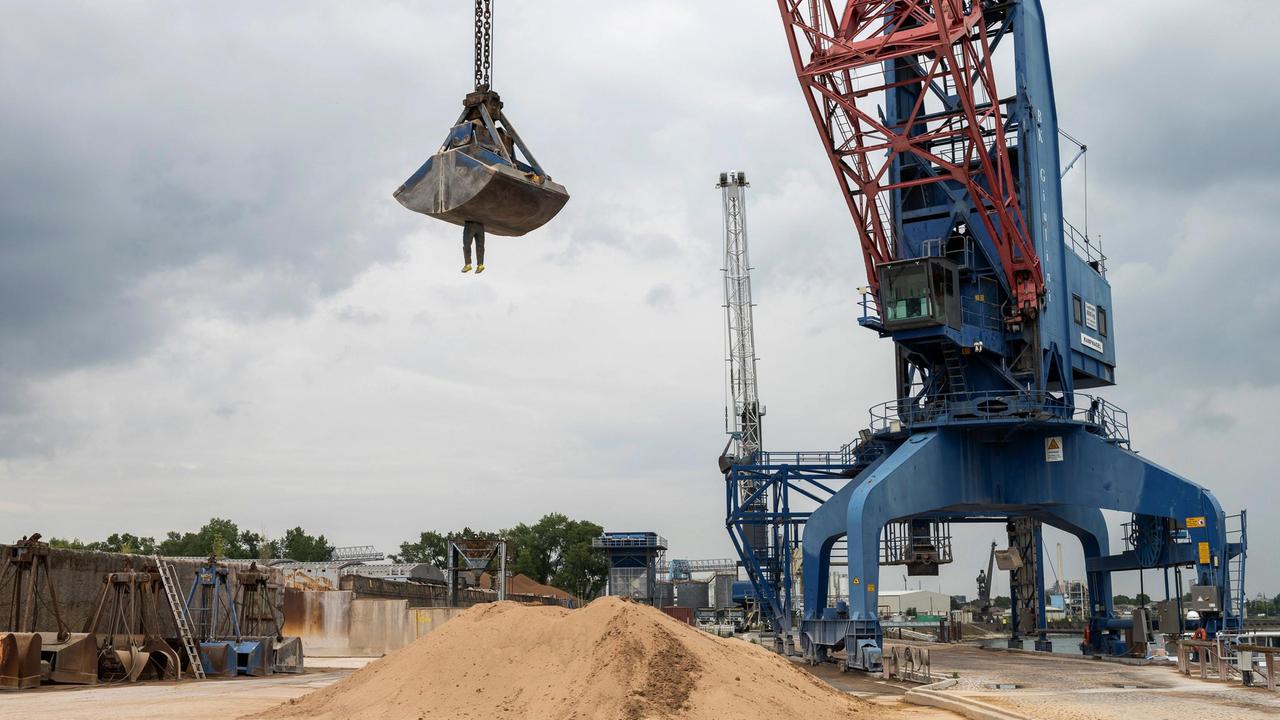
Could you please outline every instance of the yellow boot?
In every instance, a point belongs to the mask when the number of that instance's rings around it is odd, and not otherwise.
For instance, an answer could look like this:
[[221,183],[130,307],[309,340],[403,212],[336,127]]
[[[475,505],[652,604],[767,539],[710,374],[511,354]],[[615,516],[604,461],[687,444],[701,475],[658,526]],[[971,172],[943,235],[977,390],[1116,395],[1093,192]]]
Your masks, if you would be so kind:
[[481,264],[478,264],[475,270],[475,273],[478,274],[482,273],[485,269],[485,265]]
[[471,272],[472,268],[472,264],[468,264],[463,267],[461,271],[463,273]]

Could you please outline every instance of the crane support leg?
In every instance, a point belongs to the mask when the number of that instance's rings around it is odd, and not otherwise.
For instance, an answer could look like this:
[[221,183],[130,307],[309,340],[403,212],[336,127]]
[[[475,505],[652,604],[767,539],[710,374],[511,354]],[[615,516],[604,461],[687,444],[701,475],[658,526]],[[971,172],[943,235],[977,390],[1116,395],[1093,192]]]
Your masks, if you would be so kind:
[[[1010,517],[1036,517],[1075,533],[1084,546],[1091,583],[1091,643],[1093,651],[1105,651],[1108,640],[1125,623],[1110,617],[1109,571],[1122,568],[1125,556],[1103,557],[1107,536],[1100,510],[1106,509],[1163,518],[1171,534],[1156,563],[1193,562],[1197,585],[1212,589],[1226,620],[1229,556],[1223,513],[1215,497],[1205,489],[1077,425],[1030,424],[998,435],[987,428],[946,427],[911,435],[882,462],[854,480],[810,516],[804,536],[805,618],[801,632],[806,655],[815,660],[831,649],[845,648],[849,667],[871,670],[878,665],[882,640],[878,611],[880,536],[885,523],[919,515],[950,516],[1005,514]],[[826,604],[824,579],[829,571],[829,547],[841,534],[846,537],[848,550],[849,600],[847,616],[837,617]]]

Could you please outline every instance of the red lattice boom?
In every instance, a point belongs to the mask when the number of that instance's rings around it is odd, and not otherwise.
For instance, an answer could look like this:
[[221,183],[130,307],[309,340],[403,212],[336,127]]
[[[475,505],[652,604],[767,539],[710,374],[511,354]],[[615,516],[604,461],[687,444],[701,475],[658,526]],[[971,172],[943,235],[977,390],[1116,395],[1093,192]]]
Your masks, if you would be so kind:
[[[794,63],[809,105],[859,231],[870,284],[878,288],[876,265],[896,258],[889,201],[891,191],[954,181],[965,190],[994,244],[1010,288],[1023,315],[1035,314],[1044,290],[1039,261],[1023,221],[1007,146],[987,31],[980,3],[975,0],[886,0],[849,2],[838,13],[832,0],[779,0]],[[921,88],[903,123],[886,123],[875,108],[886,92],[909,84]],[[889,172],[896,158],[908,154],[928,163],[933,171],[922,176],[893,178]],[[885,62],[906,59],[916,69],[906,77],[889,81]]]

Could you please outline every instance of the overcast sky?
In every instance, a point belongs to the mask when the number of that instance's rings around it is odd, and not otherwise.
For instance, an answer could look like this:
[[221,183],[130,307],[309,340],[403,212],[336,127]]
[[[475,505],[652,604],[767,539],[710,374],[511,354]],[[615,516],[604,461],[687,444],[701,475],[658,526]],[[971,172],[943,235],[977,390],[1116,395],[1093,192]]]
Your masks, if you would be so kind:
[[[494,81],[519,132],[573,199],[551,224],[524,238],[490,238],[485,275],[460,275],[460,230],[402,209],[390,194],[439,144],[471,85],[471,2],[406,3],[3,3],[0,20],[0,540],[31,532],[96,539],[118,530],[157,536],[220,516],[274,536],[298,524],[341,545],[372,544],[388,552],[423,529],[501,528],[557,510],[617,530],[656,530],[670,539],[674,557],[731,556],[723,525],[723,483],[714,462],[724,443],[719,171],[747,170],[761,386],[770,448],[836,448],[867,424],[866,408],[892,396],[891,346],[856,325],[855,288],[865,282],[855,234],[794,77],[775,2],[497,2]],[[1235,0],[1229,20],[1207,24],[1203,2],[1047,1],[1061,125],[1088,144],[1089,227],[1109,254],[1120,384],[1104,394],[1129,410],[1135,449],[1215,491],[1226,509],[1251,511],[1250,591],[1280,592],[1280,568],[1266,549],[1280,547],[1274,409],[1280,406],[1280,244],[1279,95],[1265,73],[1279,61],[1280,6],[1268,0]],[[995,527],[963,528],[958,561],[941,576],[944,591],[969,594]],[[1080,577],[1079,544],[1052,533],[1064,545],[1065,575]],[[1083,212],[1079,186],[1070,187],[1070,212]]]

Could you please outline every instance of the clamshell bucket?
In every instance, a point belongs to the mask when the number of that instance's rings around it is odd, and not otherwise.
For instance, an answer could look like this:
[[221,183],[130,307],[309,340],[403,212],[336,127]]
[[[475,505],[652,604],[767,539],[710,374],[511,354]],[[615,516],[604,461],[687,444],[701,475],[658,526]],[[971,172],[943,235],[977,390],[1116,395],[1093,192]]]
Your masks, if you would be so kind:
[[280,639],[273,639],[272,648],[272,671],[276,673],[284,673],[299,674],[304,672],[304,659],[302,642],[300,637],[288,636]]
[[170,644],[159,638],[153,637],[145,641],[141,649],[149,654],[148,661],[143,671],[142,678],[160,680],[180,679],[181,671],[181,662],[178,654]]
[[[459,225],[473,220],[484,225],[486,233],[504,236],[520,236],[540,227],[557,215],[570,197],[565,188],[547,176],[502,112],[502,104],[496,93],[486,90],[469,94],[464,102],[464,111],[439,150],[394,192],[394,197],[408,209]],[[517,147],[523,153],[524,161],[516,155]]]
[[36,633],[0,633],[0,690],[21,689],[36,687],[40,684],[42,672],[41,667],[41,636]]
[[236,659],[236,672],[241,675],[256,676],[263,676],[271,674],[271,668],[269,654],[274,638],[251,638],[231,643]]
[[235,654],[231,643],[219,641],[208,641],[199,643],[199,652],[206,677],[234,677],[237,671]]
[[97,636],[91,633],[69,633],[64,641],[59,642],[57,633],[46,632],[39,633],[42,639],[40,651],[41,658],[49,667],[48,681],[55,683],[96,685],[98,677],[98,654],[99,648]]

